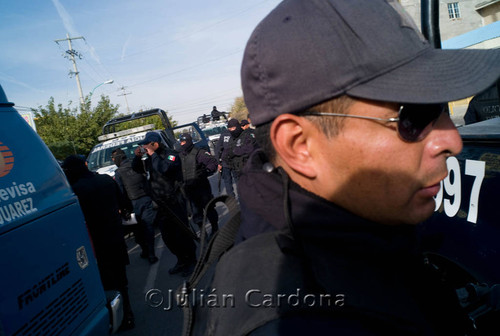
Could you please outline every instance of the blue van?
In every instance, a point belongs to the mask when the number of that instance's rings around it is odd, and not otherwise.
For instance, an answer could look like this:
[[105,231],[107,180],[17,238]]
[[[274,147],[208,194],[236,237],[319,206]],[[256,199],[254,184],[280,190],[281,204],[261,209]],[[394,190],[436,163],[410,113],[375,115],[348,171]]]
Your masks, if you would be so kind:
[[105,335],[116,330],[122,320],[121,299],[120,293],[109,293],[109,300],[103,289],[91,242],[77,198],[72,191],[61,168],[43,141],[15,109],[0,85],[0,270],[0,335]]

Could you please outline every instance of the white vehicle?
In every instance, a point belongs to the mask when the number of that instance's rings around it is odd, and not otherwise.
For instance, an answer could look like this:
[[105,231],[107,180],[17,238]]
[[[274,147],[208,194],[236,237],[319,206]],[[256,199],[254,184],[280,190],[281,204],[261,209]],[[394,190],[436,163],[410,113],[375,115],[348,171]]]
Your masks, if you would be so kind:
[[202,130],[208,138],[209,140],[213,142],[217,142],[219,138],[221,133],[226,129],[227,129],[227,124],[224,122],[225,123],[221,123],[212,125],[202,128]]
[[222,112],[222,118],[218,120],[214,120],[209,116],[205,115],[197,118],[197,122],[206,137],[209,141],[209,145],[212,155],[216,147],[217,142],[220,138],[220,134],[227,128],[227,119],[226,112]]
[[147,132],[154,129],[156,125],[152,124],[113,133],[103,135],[98,138],[101,142],[92,149],[87,159],[89,170],[102,174],[107,174],[113,177],[117,166],[112,162],[111,155],[114,150],[119,148],[123,150],[129,158],[133,158],[134,152],[138,145],[138,142],[144,139]]
[[[160,109],[152,109],[145,111],[137,112],[124,116],[109,120],[103,127],[102,135],[98,137],[99,143],[92,149],[87,159],[89,170],[102,174],[107,174],[114,177],[114,172],[117,168],[111,159],[111,155],[114,150],[119,148],[123,150],[129,158],[133,158],[135,148],[137,148],[138,144],[145,136],[147,132],[153,130],[159,133],[164,143],[167,147],[173,148],[175,143],[174,134],[166,112]],[[164,128],[164,129],[155,130],[155,124],[150,124],[115,132],[115,125],[122,124],[131,121],[146,118],[152,116],[159,116]]]

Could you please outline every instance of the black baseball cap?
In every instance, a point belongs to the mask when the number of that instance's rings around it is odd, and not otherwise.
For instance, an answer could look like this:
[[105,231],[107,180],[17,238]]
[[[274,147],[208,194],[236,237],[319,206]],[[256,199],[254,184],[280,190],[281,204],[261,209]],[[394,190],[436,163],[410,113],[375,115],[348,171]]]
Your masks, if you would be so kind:
[[182,133],[180,137],[180,141],[182,142],[183,141],[192,141],[192,138],[190,134],[188,133]]
[[227,127],[229,128],[241,126],[240,123],[237,119],[233,118],[228,121]]
[[241,71],[242,85],[245,101],[253,124],[257,126],[273,120],[277,116],[284,113],[296,113],[333,98],[345,94],[354,97],[388,102],[429,104],[447,102],[471,96],[490,86],[500,75],[500,50],[486,50],[472,49],[446,50],[436,49],[429,44],[397,0],[284,0],[256,27],[247,44],[244,54]]
[[161,143],[161,139],[160,135],[156,132],[151,131],[147,133],[146,132],[145,138],[137,143],[140,145],[144,145],[153,142]]

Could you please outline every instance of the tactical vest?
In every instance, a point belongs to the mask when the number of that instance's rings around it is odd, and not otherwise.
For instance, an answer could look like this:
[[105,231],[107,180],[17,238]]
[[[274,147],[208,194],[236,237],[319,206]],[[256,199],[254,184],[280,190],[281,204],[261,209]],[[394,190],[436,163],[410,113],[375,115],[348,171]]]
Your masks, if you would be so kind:
[[194,184],[202,177],[203,173],[203,169],[198,165],[197,161],[197,157],[200,150],[199,148],[194,147],[187,155],[182,154],[181,157],[182,168],[183,178],[184,184],[189,186]]
[[[237,172],[240,172],[243,168],[250,155],[249,154],[245,154],[241,156],[236,156],[236,155],[231,158],[231,169],[232,169]],[[249,132],[243,131],[241,135],[237,138],[232,141],[231,146],[231,150],[232,150],[236,147],[241,147],[247,140],[251,135],[251,133]]]
[[144,189],[144,177],[140,174],[136,172],[132,169],[132,162],[129,160],[125,160],[120,166],[117,170],[119,173],[128,196],[131,200],[135,200],[139,198],[147,195]]

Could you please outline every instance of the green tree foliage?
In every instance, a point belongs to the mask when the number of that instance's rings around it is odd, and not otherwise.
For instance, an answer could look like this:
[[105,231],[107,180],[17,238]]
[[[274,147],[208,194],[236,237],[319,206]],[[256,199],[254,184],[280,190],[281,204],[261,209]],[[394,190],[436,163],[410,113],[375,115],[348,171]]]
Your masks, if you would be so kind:
[[[96,107],[92,109],[90,100],[88,96],[85,103],[81,108],[77,107],[72,108],[68,107],[64,107],[60,104],[56,106],[53,97],[50,98],[46,107],[39,106],[38,110],[34,110],[36,127],[38,133],[57,159],[63,159],[72,154],[82,154],[87,156],[92,148],[98,143],[98,136],[102,134],[103,126],[111,119],[126,116],[123,114],[117,115],[119,105],[112,105],[108,96],[101,95],[101,98]],[[155,124],[155,129],[165,129],[159,115],[117,124],[114,131],[118,131],[148,124]],[[172,119],[167,112],[167,116],[172,126],[176,126],[177,122]]]
[[232,118],[234,118],[240,121],[244,119],[247,119],[248,115],[248,110],[245,104],[243,97],[237,97],[231,107],[230,116]]
[[115,116],[119,106],[110,104],[109,96],[102,96],[96,108],[91,109],[89,100],[83,105],[81,111],[76,107],[73,108],[63,107],[61,103],[56,106],[53,97],[50,98],[48,104],[44,109],[41,105],[35,112],[35,121],[38,133],[42,139],[47,145],[57,159],[63,159],[67,156],[73,154],[80,154],[87,155],[93,146],[98,142],[97,137],[101,134],[103,125],[107,121]]

